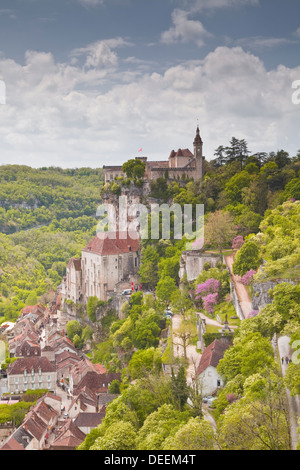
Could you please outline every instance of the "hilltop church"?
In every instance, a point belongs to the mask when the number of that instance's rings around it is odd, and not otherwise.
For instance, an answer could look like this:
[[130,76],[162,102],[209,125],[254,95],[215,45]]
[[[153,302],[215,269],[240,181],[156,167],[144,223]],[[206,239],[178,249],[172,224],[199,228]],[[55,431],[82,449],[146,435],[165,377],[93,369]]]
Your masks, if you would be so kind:
[[[131,239],[128,234],[116,232],[116,238],[95,236],[91,242],[82,250],[81,258],[72,258],[67,265],[65,285],[63,298],[76,303],[87,303],[89,298],[95,296],[102,300],[108,300],[116,290],[123,290],[134,283],[138,282],[138,272],[140,264],[140,248],[139,239]],[[155,180],[161,177],[166,177],[170,180],[180,180],[184,174],[187,179],[199,180],[203,178],[205,158],[203,154],[203,143],[198,125],[193,143],[194,153],[187,149],[172,150],[167,161],[147,161],[147,157],[141,157],[146,164],[144,177],[145,181]],[[105,166],[104,170],[105,182],[113,181],[118,176],[127,177],[119,166]]]
[[[167,161],[148,161],[146,157],[136,157],[136,159],[140,159],[144,161],[146,165],[144,179],[148,181],[166,177],[170,180],[176,180],[181,179],[183,175],[188,179],[194,179],[196,182],[204,177],[204,172],[205,158],[203,155],[203,142],[200,135],[199,126],[197,126],[196,135],[193,142],[193,154],[188,148],[184,149],[179,148],[176,152],[172,150]],[[126,178],[121,166],[103,166],[105,183],[113,181],[116,177],[122,177]]]

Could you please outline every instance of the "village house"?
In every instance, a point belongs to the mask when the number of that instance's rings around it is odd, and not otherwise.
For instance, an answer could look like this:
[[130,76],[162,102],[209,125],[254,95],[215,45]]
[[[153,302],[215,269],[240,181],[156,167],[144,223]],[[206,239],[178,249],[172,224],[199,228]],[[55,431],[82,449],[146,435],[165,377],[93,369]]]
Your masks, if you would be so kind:
[[55,390],[56,382],[56,372],[55,365],[49,361],[46,357],[33,357],[19,358],[7,367],[7,385],[9,393],[14,393],[16,394],[24,392],[30,389],[32,390],[39,389],[47,389],[53,391]]
[[70,373],[73,366],[79,362],[80,362],[81,358],[77,353],[75,353],[68,351],[64,351],[60,353],[55,355],[55,359],[57,376],[57,381],[62,385],[69,382]]
[[83,442],[86,436],[76,425],[70,417],[60,430],[53,441],[50,446],[50,450],[76,450],[79,444]]
[[[54,409],[46,399],[49,399],[52,403],[55,396],[47,396],[48,395],[39,399],[26,415],[21,425],[8,437],[0,448],[0,450],[42,450],[45,446],[51,430],[57,423],[59,415],[59,411]],[[58,396],[55,400],[59,401]]]
[[105,413],[98,413],[83,412],[79,413],[74,421],[74,423],[86,436],[93,429],[100,425],[105,416]]
[[72,397],[71,402],[68,408],[68,413],[69,417],[75,419],[80,412],[88,413],[86,412],[91,413],[98,412],[98,398],[96,393],[92,391],[85,387],[81,389],[76,395]]
[[225,351],[229,348],[229,344],[220,340],[216,339],[208,346],[204,350],[199,363],[196,373],[196,379],[198,382],[203,396],[208,396],[212,395],[217,391],[223,386],[223,382],[222,377],[218,374],[217,370],[217,366],[219,362],[223,357]]
[[[20,347],[22,346],[24,342],[29,341],[33,344],[38,344],[39,339],[39,335],[36,331],[32,322],[29,321],[24,324],[24,328],[22,332],[19,334],[17,334],[12,338],[8,341],[8,346],[10,357],[14,357],[17,356],[16,351]],[[19,330],[14,330],[14,334],[18,332]]]
[[106,371],[105,367],[104,367],[99,364],[93,364],[89,359],[85,358],[84,357],[81,361],[73,366],[70,372],[70,392],[74,395],[73,391],[77,387],[79,383],[84,377],[88,372],[92,372],[96,374],[102,374],[106,373]]
[[[205,158],[203,155],[203,142],[200,135],[199,127],[197,125],[196,134],[193,144],[193,153],[188,149],[183,149],[179,148],[176,152],[172,150],[167,161],[148,161],[146,157],[136,157],[146,163],[145,170],[144,179],[150,181],[165,177],[170,180],[176,180],[184,177],[187,179],[193,179],[197,181],[204,177],[205,169]],[[111,182],[120,177],[126,178],[121,166],[103,166],[105,183]]]
[[15,357],[29,357],[40,356],[41,354],[41,349],[40,345],[38,341],[32,341],[28,339],[25,339],[25,340],[20,343],[22,344],[17,345],[15,352]]
[[99,364],[94,364],[90,361],[88,359],[84,358],[77,364],[71,369],[70,374],[69,386],[70,392],[73,396],[78,396],[81,390],[86,389],[98,395],[102,393],[108,392],[108,388],[113,380],[121,380],[121,373],[108,373],[105,368]]

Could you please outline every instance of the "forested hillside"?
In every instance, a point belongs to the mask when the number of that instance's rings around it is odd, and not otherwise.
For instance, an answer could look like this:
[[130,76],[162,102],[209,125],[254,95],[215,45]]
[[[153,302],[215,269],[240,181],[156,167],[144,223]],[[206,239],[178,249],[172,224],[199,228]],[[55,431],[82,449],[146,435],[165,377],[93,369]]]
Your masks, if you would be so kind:
[[66,170],[58,168],[49,168],[33,169],[27,166],[7,165],[0,167],[0,253],[0,322],[16,318],[23,306],[35,304],[39,300],[48,300],[42,296],[56,288],[61,281],[70,257],[79,255],[82,248],[95,233],[97,205],[101,202],[100,192],[103,174],[102,169],[92,169],[86,168]]

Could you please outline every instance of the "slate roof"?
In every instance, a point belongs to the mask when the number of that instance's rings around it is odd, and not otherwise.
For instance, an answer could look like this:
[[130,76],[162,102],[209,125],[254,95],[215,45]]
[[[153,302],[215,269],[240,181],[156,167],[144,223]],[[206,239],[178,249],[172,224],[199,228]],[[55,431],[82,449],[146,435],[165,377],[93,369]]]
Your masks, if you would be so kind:
[[55,367],[47,358],[42,356],[36,357],[23,357],[16,359],[13,363],[9,365],[7,371],[8,375],[16,375],[23,374],[25,369],[26,369],[29,374],[33,368],[35,372],[38,372],[40,367],[42,372],[55,372]]
[[34,437],[21,426],[10,436],[1,448],[1,450],[25,450],[33,438]]
[[101,423],[104,418],[106,413],[96,413],[88,412],[82,413],[83,412],[79,413],[74,421],[75,425],[80,428],[81,427],[96,427]]

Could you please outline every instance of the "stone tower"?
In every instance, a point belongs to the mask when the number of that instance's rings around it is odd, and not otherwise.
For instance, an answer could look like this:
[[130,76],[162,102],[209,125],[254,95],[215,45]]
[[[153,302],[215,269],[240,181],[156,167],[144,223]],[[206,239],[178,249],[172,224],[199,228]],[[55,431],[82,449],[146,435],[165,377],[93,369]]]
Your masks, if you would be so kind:
[[195,180],[198,180],[204,177],[204,162],[205,158],[203,155],[203,142],[200,135],[199,126],[197,126],[196,135],[193,143],[194,149],[194,156],[196,164],[196,171]]

